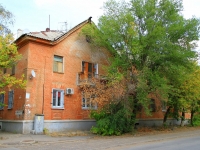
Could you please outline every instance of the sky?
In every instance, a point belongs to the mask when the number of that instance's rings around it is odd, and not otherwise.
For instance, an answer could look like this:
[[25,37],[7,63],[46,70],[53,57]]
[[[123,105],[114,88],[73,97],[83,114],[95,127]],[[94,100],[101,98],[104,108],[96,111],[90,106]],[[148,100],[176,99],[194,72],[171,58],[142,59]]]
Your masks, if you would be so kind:
[[[65,24],[67,21],[67,28],[68,30],[87,19],[91,16],[93,21],[97,24],[98,23],[98,19],[103,13],[102,7],[103,3],[107,0],[0,0],[0,4],[6,9],[13,13],[15,17],[15,21],[14,26],[10,27],[13,33],[16,34],[18,29],[24,30],[26,32],[42,31],[46,30],[49,26],[49,15],[50,17],[50,26],[51,30],[65,30],[66,28]],[[199,12],[200,4],[200,0],[183,0],[183,4],[184,8],[183,14],[186,19],[190,18],[193,16],[200,18],[200,10]]]

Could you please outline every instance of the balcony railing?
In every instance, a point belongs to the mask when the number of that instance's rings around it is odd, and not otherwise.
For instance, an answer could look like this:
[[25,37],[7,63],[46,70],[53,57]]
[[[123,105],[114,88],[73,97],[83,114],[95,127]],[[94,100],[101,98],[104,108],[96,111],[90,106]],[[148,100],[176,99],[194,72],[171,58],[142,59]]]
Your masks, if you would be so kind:
[[102,80],[106,78],[101,75],[97,74],[91,74],[87,73],[89,74],[84,74],[83,72],[79,72],[78,74],[77,85],[80,86],[84,85],[93,86],[95,85],[94,80],[95,79],[97,79]]

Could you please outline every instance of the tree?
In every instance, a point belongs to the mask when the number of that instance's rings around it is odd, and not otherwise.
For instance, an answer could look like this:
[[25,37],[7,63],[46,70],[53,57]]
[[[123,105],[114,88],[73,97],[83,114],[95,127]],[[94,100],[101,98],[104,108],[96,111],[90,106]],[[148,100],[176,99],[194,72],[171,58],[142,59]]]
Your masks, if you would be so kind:
[[194,71],[190,72],[190,74],[188,76],[187,80],[185,80],[180,87],[179,92],[180,90],[180,108],[183,110],[182,115],[182,122],[185,119],[184,116],[185,111],[191,113],[191,122],[190,122],[193,127],[193,122],[194,114],[197,112],[200,105],[200,70],[199,66],[195,63],[194,64]]
[[[111,82],[110,80],[103,78],[99,77],[101,78],[94,78],[85,84],[82,84],[79,86],[82,92],[84,99],[84,105],[86,105],[90,107],[91,117],[95,119],[96,121],[96,126],[91,128],[91,132],[104,135],[119,135],[123,133],[131,131],[133,127],[135,121],[130,109],[129,110],[127,106],[132,104],[126,100],[126,98],[124,95],[126,85],[126,81],[122,82],[123,81],[117,82]],[[94,106],[98,106],[98,110],[94,109],[97,108]]]
[[13,16],[13,15],[10,11],[6,10],[0,3],[0,35],[2,35],[6,34],[11,33],[10,29],[9,29],[8,25],[13,24],[14,21]]
[[5,73],[4,70],[6,69],[10,69],[15,66],[20,59],[21,57],[22,56],[18,53],[16,45],[13,43],[14,39],[12,34],[11,34],[9,29],[7,25],[13,23],[13,21],[12,17],[13,17],[12,13],[4,9],[4,8],[1,4],[0,7],[0,69],[0,93],[4,93],[5,92],[5,88],[10,88],[14,86],[17,87],[24,88],[26,83],[23,78],[24,78],[23,74],[20,78],[17,79],[16,77],[12,76],[8,73]]
[[[108,0],[104,6],[104,15],[99,18],[99,23],[96,29],[90,26],[85,29],[83,33],[91,36],[92,44],[97,47],[106,47],[112,54],[112,64],[108,69],[108,76],[123,81],[124,78],[127,79],[127,90],[126,94],[128,95],[128,84],[131,83],[135,87],[132,93],[133,97],[132,101],[135,102],[132,113],[137,113],[137,107],[142,105],[146,113],[150,114],[149,106],[151,97],[148,97],[150,93],[156,96],[161,100],[168,101],[168,109],[176,108],[175,107],[178,103],[177,91],[180,86],[185,80],[187,73],[191,68],[192,60],[197,58],[196,52],[192,50],[196,46],[195,42],[199,37],[199,20],[194,18],[185,20],[181,12],[183,8],[181,0],[132,0],[128,3],[123,1],[119,2],[112,0]],[[168,111],[167,110],[164,120],[164,124],[168,116]]]

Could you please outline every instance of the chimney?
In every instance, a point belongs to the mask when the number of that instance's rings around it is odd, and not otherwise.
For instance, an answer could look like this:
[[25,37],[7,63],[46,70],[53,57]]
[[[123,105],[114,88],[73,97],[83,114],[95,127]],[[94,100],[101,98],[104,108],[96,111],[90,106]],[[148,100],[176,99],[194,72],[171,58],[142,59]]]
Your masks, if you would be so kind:
[[50,28],[46,28],[46,32],[50,32]]
[[88,20],[89,23],[91,23],[91,18],[93,17],[89,17]]

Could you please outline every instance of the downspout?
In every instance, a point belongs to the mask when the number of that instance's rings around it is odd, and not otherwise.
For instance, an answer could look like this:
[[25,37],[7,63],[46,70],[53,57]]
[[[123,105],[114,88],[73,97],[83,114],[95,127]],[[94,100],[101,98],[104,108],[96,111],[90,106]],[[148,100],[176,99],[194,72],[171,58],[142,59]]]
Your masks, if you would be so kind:
[[43,97],[42,110],[42,114],[44,114],[44,91],[45,79],[45,75],[46,61],[46,57],[45,55],[45,59],[44,70],[44,75],[43,88]]

